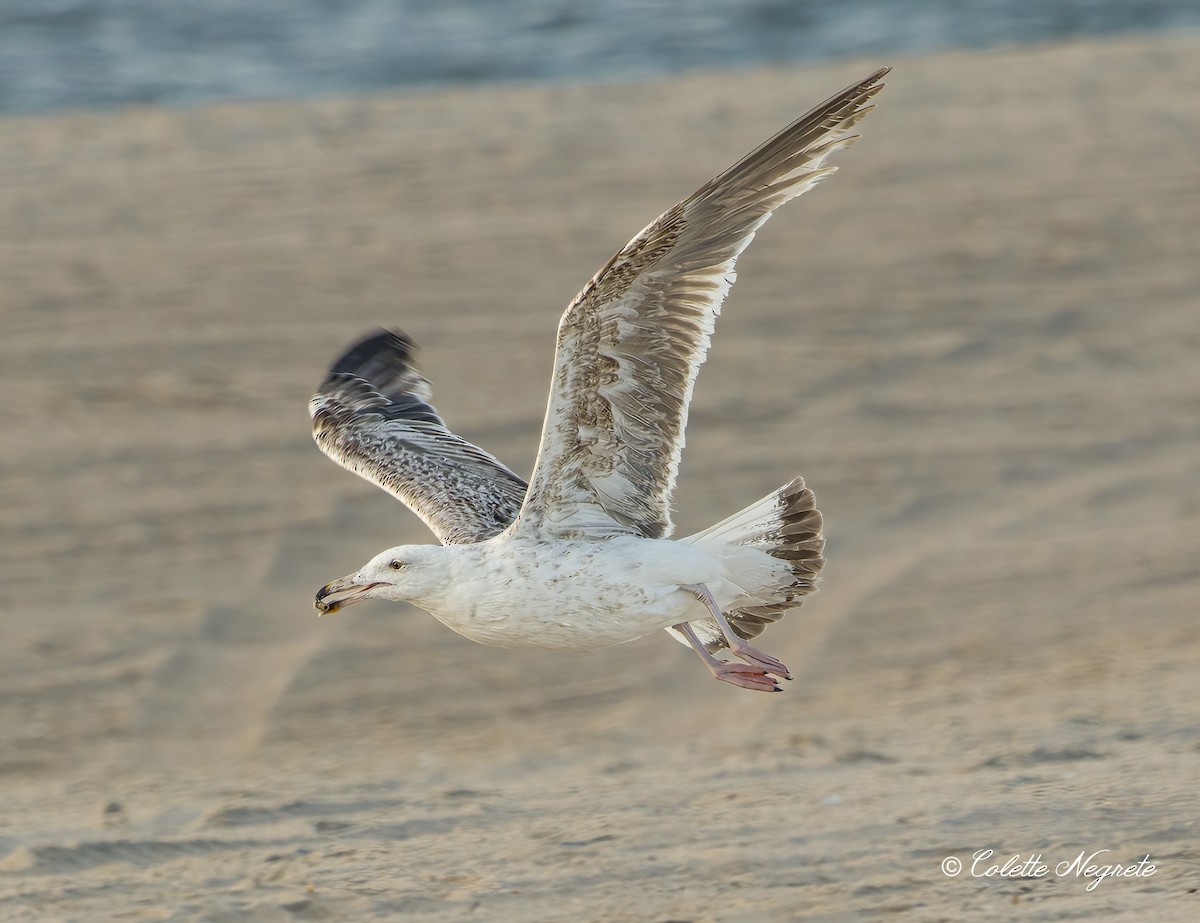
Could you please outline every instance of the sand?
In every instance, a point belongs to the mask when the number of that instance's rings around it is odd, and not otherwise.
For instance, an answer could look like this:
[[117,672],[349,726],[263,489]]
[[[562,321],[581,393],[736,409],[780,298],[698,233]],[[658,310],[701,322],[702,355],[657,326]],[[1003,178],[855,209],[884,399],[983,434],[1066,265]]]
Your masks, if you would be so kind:
[[[0,918],[18,920],[377,921],[1192,920],[1200,910],[1200,253],[1200,38],[1162,38],[867,61],[625,84],[432,91],[376,98],[0,119],[0,344],[3,643],[0,647]],[[680,534],[701,528],[803,473],[827,517],[829,563],[823,591],[763,639],[798,675],[780,696],[762,696],[713,682],[693,655],[663,635],[591,655],[506,652],[474,646],[418,611],[372,602],[317,621],[312,592],[387,546],[428,536],[401,505],[328,462],[310,443],[305,403],[343,344],[376,324],[402,326],[420,342],[439,408],[455,428],[528,474],[541,422],[557,316],[574,291],[639,227],[805,109],[884,62],[896,69],[838,176],[783,210],[748,251],[697,388],[676,503]],[[1150,861],[1154,872],[1093,882],[1057,865],[1104,849],[1093,863]],[[986,869],[1011,856],[1049,866],[1014,879]]]

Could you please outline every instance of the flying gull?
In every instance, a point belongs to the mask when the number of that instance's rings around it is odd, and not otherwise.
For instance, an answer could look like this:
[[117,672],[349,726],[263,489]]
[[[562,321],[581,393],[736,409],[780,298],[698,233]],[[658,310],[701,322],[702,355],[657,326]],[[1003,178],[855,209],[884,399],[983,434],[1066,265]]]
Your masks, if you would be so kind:
[[647,226],[599,271],[569,305],[559,324],[553,376],[541,441],[529,485],[492,455],[450,431],[431,403],[431,386],[413,365],[414,344],[404,333],[380,331],[355,344],[334,365],[309,404],[315,440],[324,454],[403,500],[430,528],[442,544],[401,546],[384,551],[354,573],[325,585],[316,595],[316,609],[327,614],[361,600],[379,598],[413,603],[470,640],[499,647],[588,650],[624,642],[664,629],[695,650],[715,678],[752,690],[779,691],[778,679],[792,679],[786,665],[748,642],[814,590],[823,562],[822,517],[801,477],[707,530],[673,541],[669,511],[693,386],[739,256],[774,210],[835,170],[826,159],[858,138],[851,130],[868,111],[888,69],[881,69],[812,110]]

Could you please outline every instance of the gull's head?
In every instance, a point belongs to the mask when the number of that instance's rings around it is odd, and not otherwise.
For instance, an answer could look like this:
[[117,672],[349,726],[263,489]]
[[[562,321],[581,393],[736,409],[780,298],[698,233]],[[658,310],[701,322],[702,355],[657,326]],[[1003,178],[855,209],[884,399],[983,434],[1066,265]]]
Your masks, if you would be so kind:
[[382,599],[419,604],[444,588],[448,577],[444,566],[445,550],[442,546],[424,545],[397,546],[379,554],[358,571],[329,583],[317,592],[314,605],[320,614],[333,613],[348,605],[369,599]]

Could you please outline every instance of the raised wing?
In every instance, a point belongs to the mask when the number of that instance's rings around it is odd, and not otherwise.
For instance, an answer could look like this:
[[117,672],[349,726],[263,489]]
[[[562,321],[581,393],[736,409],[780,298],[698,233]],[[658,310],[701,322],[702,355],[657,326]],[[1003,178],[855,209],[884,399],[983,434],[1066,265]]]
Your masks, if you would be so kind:
[[401,332],[379,331],[353,346],[336,362],[310,402],[314,439],[321,450],[333,460],[398,497],[427,524],[444,545],[484,541],[506,528],[516,516],[526,492],[526,482],[491,455],[448,430],[431,403],[431,385],[411,364],[415,344]]
[[540,449],[519,526],[562,536],[600,536],[623,532],[658,538],[670,533],[669,504],[678,469],[692,388],[722,303],[735,277],[735,261],[774,210],[837,168],[824,165],[828,155],[856,140],[850,129],[873,107],[866,103],[881,88],[884,68],[812,110],[646,227],[602,268],[573,301],[560,321],[553,378]]

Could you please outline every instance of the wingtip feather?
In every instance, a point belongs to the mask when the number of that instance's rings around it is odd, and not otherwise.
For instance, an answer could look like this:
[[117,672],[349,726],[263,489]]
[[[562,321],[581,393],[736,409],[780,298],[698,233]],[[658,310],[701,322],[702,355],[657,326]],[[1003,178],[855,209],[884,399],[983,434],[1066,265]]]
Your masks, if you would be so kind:
[[377,328],[354,343],[334,362],[329,371],[329,375],[354,374],[372,381],[371,372],[377,369],[388,369],[408,363],[416,352],[416,344],[404,331]]

